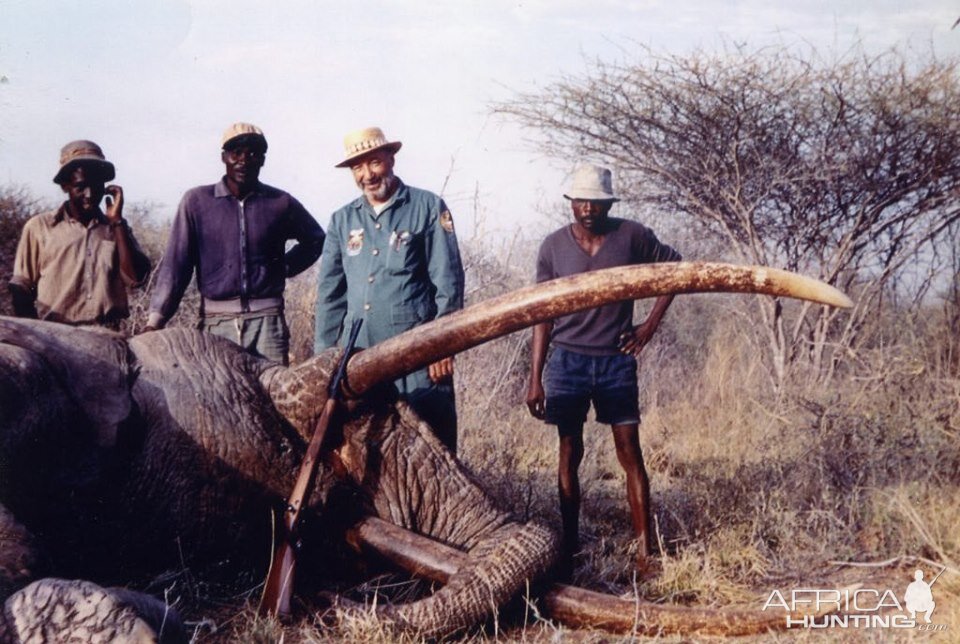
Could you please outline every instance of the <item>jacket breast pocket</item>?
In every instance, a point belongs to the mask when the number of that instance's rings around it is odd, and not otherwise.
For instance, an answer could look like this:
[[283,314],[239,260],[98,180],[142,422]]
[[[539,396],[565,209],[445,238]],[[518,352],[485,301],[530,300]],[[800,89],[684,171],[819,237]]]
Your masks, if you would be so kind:
[[423,234],[407,231],[392,232],[389,242],[389,254],[387,260],[387,268],[393,275],[406,275],[414,273],[424,260],[423,243]]

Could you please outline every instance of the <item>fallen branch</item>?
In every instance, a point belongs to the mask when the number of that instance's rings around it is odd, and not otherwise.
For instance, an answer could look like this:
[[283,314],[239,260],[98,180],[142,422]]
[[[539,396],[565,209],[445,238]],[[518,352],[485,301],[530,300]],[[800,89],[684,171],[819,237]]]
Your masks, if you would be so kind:
[[829,561],[830,565],[835,565],[849,567],[872,568],[880,568],[887,567],[904,562],[916,561],[925,563],[933,567],[941,568],[954,574],[960,575],[960,570],[950,565],[941,562],[937,562],[927,558],[916,556],[902,555],[878,562],[836,561],[838,560]]

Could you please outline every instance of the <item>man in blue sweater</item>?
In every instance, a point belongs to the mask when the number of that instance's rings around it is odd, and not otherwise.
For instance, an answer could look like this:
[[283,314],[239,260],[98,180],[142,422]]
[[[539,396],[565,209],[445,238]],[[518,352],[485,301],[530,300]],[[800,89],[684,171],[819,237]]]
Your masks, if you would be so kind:
[[[259,174],[265,162],[267,140],[260,129],[248,123],[235,123],[223,134],[221,158],[225,166],[225,174],[219,183],[192,188],[183,196],[172,226],[166,252],[158,270],[148,321],[148,330],[163,327],[176,311],[195,270],[198,288],[202,297],[200,329],[232,340],[253,354],[286,364],[288,359],[289,334],[284,315],[283,295],[287,278],[295,276],[313,264],[321,254],[325,236],[319,224],[295,198],[283,191],[259,182]],[[289,250],[284,249],[289,239],[298,242]]]

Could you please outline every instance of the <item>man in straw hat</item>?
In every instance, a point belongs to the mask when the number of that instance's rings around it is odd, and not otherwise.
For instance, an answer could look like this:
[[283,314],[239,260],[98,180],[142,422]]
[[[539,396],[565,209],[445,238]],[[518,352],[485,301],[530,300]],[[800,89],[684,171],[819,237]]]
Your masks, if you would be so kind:
[[[221,159],[225,166],[225,175],[218,183],[196,187],[186,192],[181,201],[172,226],[166,252],[160,266],[150,306],[148,329],[162,328],[177,310],[195,269],[201,297],[200,329],[232,340],[253,354],[287,365],[289,334],[284,315],[285,280],[302,272],[315,262],[321,253],[325,236],[319,224],[301,204],[288,193],[260,182],[259,175],[265,161],[267,142],[262,130],[248,123],[234,123],[224,132],[221,142]],[[291,249],[285,250],[289,239],[297,242]]]
[[[78,325],[101,325],[116,329],[129,314],[127,287],[142,283],[150,269],[150,261],[141,250],[123,216],[124,201],[122,188],[117,185],[104,185],[115,178],[115,168],[105,157],[100,147],[92,141],[78,140],[65,144],[60,153],[60,167],[53,180],[67,194],[67,199],[55,210],[32,217],[24,226],[15,257],[14,270],[9,286],[15,315]],[[100,210],[100,203],[106,194],[106,212]]]
[[[639,443],[639,413],[636,357],[653,336],[673,298],[666,295],[657,299],[647,319],[639,327],[632,324],[633,302],[611,304],[537,325],[534,329],[531,368],[527,405],[532,415],[558,427],[559,455],[558,481],[566,572],[572,571],[572,557],[579,549],[578,531],[580,499],[578,468],[583,456],[583,426],[592,401],[597,422],[612,426],[617,457],[627,476],[627,496],[634,530],[639,542],[637,566],[642,573],[651,571],[652,537],[649,522],[649,486]],[[593,270],[625,265],[681,260],[680,253],[661,243],[649,229],[634,221],[609,217],[609,211],[616,201],[609,169],[584,163],[575,170],[569,191],[563,196],[570,201],[574,221],[546,237],[539,250],[535,279],[539,282]],[[547,348],[552,342],[553,350],[547,360]]]
[[[335,345],[355,318],[364,318],[357,344],[366,348],[414,327],[462,308],[464,295],[464,274],[451,215],[442,199],[431,192],[407,186],[393,172],[395,155],[402,143],[388,141],[381,129],[373,127],[352,132],[345,137],[346,158],[336,167],[349,167],[363,195],[333,213],[329,226],[329,236],[321,261],[317,302],[315,350]],[[457,424],[453,386],[453,358],[448,358],[396,381],[398,390],[450,450],[456,452]]]

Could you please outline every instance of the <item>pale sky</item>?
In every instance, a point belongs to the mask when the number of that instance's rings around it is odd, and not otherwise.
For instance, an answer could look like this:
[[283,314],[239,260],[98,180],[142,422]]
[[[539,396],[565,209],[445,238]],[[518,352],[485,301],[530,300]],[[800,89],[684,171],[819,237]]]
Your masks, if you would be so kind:
[[[946,57],[960,55],[960,28],[950,29],[960,13],[956,0],[795,0],[786,4],[762,0],[552,0],[310,1],[139,0],[135,2],[0,0],[0,184],[19,183],[52,202],[62,197],[53,181],[61,145],[72,139],[89,138],[101,144],[130,200],[162,203],[161,214],[172,215],[184,190],[220,179],[219,141],[222,132],[232,121],[253,121],[265,131],[270,147],[261,180],[293,193],[324,226],[332,211],[358,194],[348,171],[332,167],[342,158],[342,136],[349,130],[379,124],[390,139],[403,141],[395,172],[409,184],[439,192],[449,174],[445,193],[462,236],[542,232],[537,207],[558,204],[573,161],[543,159],[524,144],[517,128],[488,115],[489,102],[586,70],[586,59],[620,60],[640,42],[669,55],[731,44],[810,43],[823,50],[843,51],[858,39],[875,49],[896,45]],[[486,219],[478,232],[472,223],[476,190]]]

